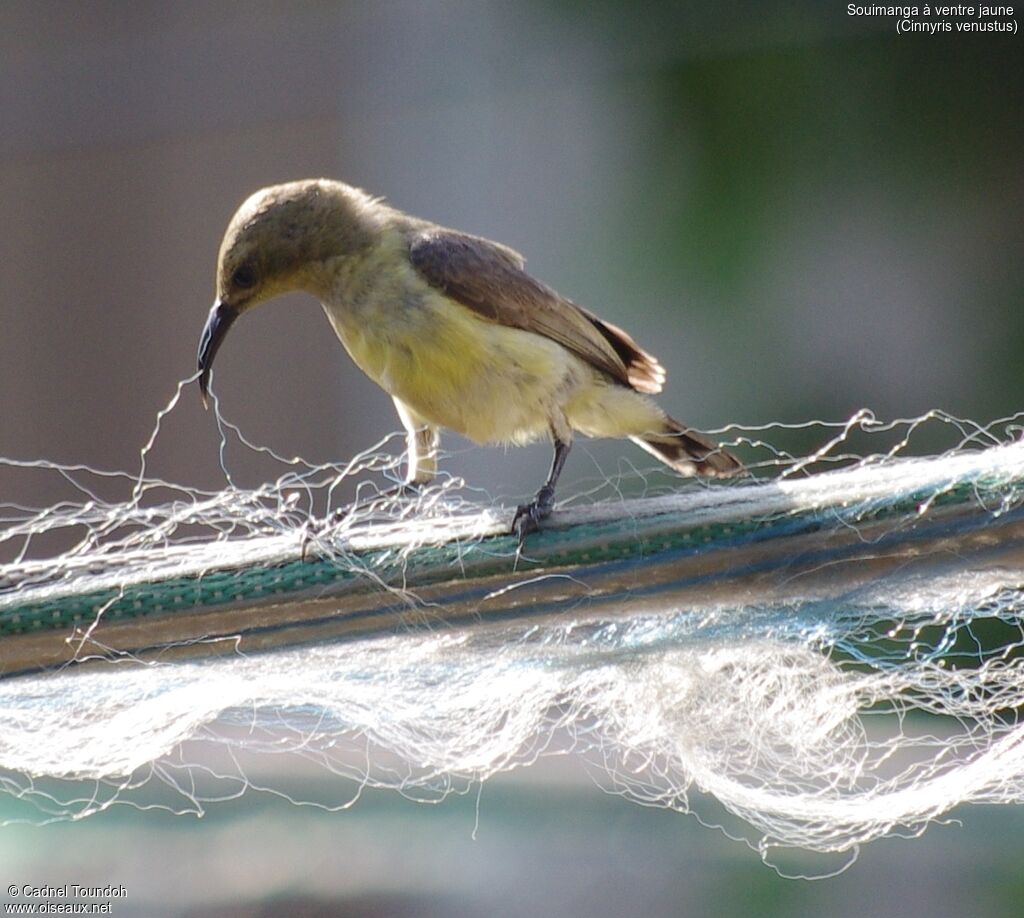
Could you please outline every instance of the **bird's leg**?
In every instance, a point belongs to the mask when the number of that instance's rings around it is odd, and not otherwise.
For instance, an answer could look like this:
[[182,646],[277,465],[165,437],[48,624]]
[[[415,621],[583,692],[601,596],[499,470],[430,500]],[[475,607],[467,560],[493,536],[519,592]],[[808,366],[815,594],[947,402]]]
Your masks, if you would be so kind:
[[378,492],[371,497],[361,499],[337,510],[336,512],[340,518],[344,518],[357,511],[369,508],[377,504],[419,496],[421,485],[416,481],[407,481]]
[[413,481],[406,482],[378,492],[371,497],[358,500],[334,510],[322,519],[309,519],[304,528],[300,554],[301,560],[305,561],[309,543],[315,538],[341,523],[354,514],[369,511],[395,501],[418,496],[421,488],[420,483]]
[[393,400],[400,419],[406,431],[407,452],[406,457],[407,467],[406,484],[417,486],[427,484],[437,475],[437,454],[440,440],[438,428],[430,424],[395,396]]
[[337,509],[324,520],[308,523],[303,536],[301,555],[304,561],[310,540],[358,512],[362,512],[385,506],[391,502],[419,496],[422,488],[435,477],[437,465],[436,458],[439,445],[439,433],[436,427],[418,424],[418,419],[413,419],[407,409],[396,400],[403,423],[407,430],[407,474],[405,482]]
[[438,428],[428,425],[407,429],[407,469],[406,486],[418,487],[428,483],[437,476],[437,454],[440,440]]
[[538,530],[542,521],[549,516],[553,509],[555,487],[571,447],[571,440],[561,438],[557,434],[553,434],[554,444],[554,456],[548,477],[532,502],[518,507],[512,523],[512,533],[518,535],[520,552],[528,534]]
[[437,464],[437,453],[440,439],[438,429],[429,425],[413,426],[415,422],[407,419],[406,413],[399,411],[407,428],[406,480],[400,484],[375,494],[371,497],[358,500],[334,512],[335,522],[339,522],[354,513],[396,500],[414,497],[420,494],[422,488],[436,478]]
[[439,434],[437,428],[421,423],[402,405],[396,399],[396,405],[400,405],[399,413],[407,432],[406,480],[400,484],[343,507],[334,513],[337,522],[356,512],[393,501],[418,496],[423,487],[431,482],[436,477]]

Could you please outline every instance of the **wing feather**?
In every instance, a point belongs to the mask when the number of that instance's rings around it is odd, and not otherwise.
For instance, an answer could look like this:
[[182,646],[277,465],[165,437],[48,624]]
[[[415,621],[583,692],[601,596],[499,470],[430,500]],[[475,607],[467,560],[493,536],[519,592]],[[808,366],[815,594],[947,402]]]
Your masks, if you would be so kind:
[[583,309],[534,278],[525,271],[525,259],[512,249],[479,237],[443,229],[430,229],[416,234],[410,242],[410,258],[415,268],[428,283],[490,321],[542,335],[559,343],[618,382],[645,393],[660,392],[665,379],[665,371],[654,357],[640,348],[626,332]]

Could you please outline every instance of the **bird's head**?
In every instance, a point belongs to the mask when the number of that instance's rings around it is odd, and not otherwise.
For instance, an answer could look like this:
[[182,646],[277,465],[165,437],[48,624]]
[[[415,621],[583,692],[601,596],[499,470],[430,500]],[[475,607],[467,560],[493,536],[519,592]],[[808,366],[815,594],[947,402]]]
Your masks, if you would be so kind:
[[229,224],[219,250],[215,300],[202,334],[198,354],[199,386],[205,405],[213,360],[231,325],[243,312],[278,295],[298,289],[324,295],[330,286],[331,268],[339,260],[356,253],[372,243],[383,206],[362,191],[335,181],[317,178],[268,187],[253,194],[241,205]]

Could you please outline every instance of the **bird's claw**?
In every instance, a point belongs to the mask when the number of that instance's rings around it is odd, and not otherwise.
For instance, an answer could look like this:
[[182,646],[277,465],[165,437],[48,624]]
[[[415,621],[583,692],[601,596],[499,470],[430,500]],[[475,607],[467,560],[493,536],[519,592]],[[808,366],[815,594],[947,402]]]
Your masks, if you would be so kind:
[[300,560],[305,561],[310,543],[324,533],[344,522],[357,512],[370,510],[379,505],[383,505],[391,501],[417,496],[420,492],[420,484],[413,482],[407,482],[381,492],[368,499],[360,500],[334,510],[322,519],[309,518],[304,528],[300,552]]
[[553,492],[547,493],[546,489],[542,489],[535,499],[529,503],[518,506],[512,522],[511,533],[518,536],[517,556],[522,553],[527,535],[533,532],[539,531],[541,522],[551,515],[554,503]]
[[345,507],[334,510],[323,519],[311,518],[304,525],[300,549],[300,561],[305,563],[310,544],[334,526],[340,523],[351,511],[351,507]]

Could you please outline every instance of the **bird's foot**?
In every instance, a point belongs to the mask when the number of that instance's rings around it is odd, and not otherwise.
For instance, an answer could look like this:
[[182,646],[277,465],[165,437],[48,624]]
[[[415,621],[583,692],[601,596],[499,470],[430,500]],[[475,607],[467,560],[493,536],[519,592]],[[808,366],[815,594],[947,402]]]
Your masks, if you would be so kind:
[[405,482],[401,484],[377,493],[373,497],[358,501],[336,511],[343,519],[357,512],[385,505],[391,502],[419,496],[421,492],[421,484],[417,482]]
[[554,504],[554,490],[546,487],[540,490],[534,500],[518,507],[512,523],[511,533],[518,536],[517,555],[521,554],[527,535],[540,529],[540,523],[551,514]]
[[304,528],[300,556],[302,561],[306,560],[307,551],[311,542],[357,513],[369,511],[397,500],[401,500],[419,495],[421,485],[415,482],[407,482],[377,493],[373,497],[360,500],[334,510],[322,519],[309,519]]

